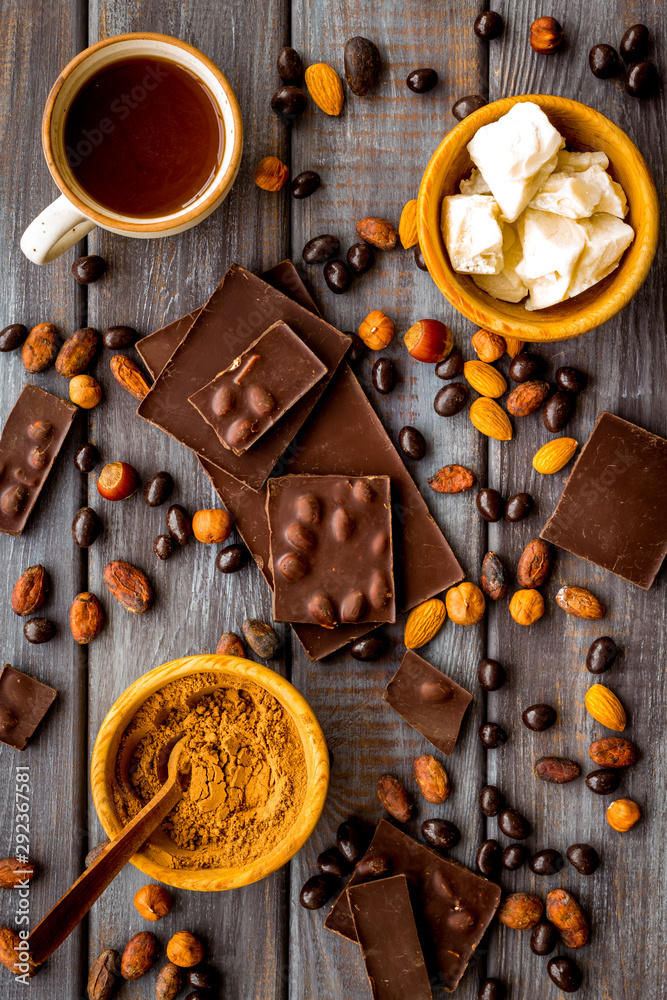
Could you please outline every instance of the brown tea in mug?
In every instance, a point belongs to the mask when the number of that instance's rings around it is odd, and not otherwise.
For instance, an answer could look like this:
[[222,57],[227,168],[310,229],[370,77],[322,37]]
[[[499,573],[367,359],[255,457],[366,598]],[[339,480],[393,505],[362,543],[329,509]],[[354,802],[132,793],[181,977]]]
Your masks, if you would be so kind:
[[138,56],[117,61],[101,69],[84,84],[73,100],[66,118],[64,139],[69,165],[80,185],[101,206],[118,214],[141,218],[154,218],[180,212],[198,198],[211,182],[222,161],[225,137],[222,117],[209,90],[197,76],[170,60]]

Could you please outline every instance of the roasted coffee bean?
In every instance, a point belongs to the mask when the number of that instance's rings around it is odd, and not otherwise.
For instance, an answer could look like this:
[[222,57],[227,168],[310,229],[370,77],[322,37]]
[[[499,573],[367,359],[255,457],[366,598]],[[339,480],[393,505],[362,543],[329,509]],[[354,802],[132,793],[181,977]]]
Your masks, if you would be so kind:
[[461,121],[476,111],[485,106],[488,102],[485,98],[477,94],[467,95],[458,99],[452,106],[452,114],[457,120]]
[[287,122],[292,121],[299,117],[303,112],[307,103],[307,99],[304,92],[300,87],[290,84],[282,87],[273,94],[270,103],[271,109],[278,117]]
[[603,673],[611,667],[615,660],[618,652],[617,647],[613,639],[607,636],[603,636],[595,639],[589,648],[586,659],[586,669],[593,674],[599,674]]
[[575,397],[571,393],[560,390],[549,397],[542,407],[542,418],[545,428],[552,433],[557,433],[561,431],[568,422],[574,410]]
[[320,853],[318,856],[316,864],[319,872],[323,874],[330,874],[341,878],[347,874],[351,867],[337,847],[332,847]]
[[600,860],[597,851],[590,845],[584,843],[580,843],[569,846],[566,853],[568,860],[577,871],[584,875],[590,875],[594,873],[599,866]]
[[480,791],[479,796],[479,802],[480,808],[483,814],[488,817],[492,817],[498,815],[505,805],[505,801],[503,795],[497,787],[493,785],[484,785]]
[[100,256],[96,255],[90,255],[81,257],[75,260],[71,267],[71,272],[78,283],[86,285],[94,282],[100,279],[107,269],[106,261]]
[[359,859],[365,852],[370,840],[369,833],[362,821],[352,816],[350,819],[341,823],[338,828],[336,838],[338,848],[346,860],[352,865],[356,864]]
[[340,879],[333,875],[320,873],[308,879],[301,889],[299,899],[302,906],[307,909],[312,910],[318,909],[325,905],[330,898],[340,890],[341,884]]
[[556,946],[560,938],[558,930],[552,923],[546,921],[538,924],[534,927],[531,934],[530,945],[531,951],[535,954],[541,956],[545,956],[551,953]]
[[581,972],[575,962],[568,957],[560,956],[550,960],[547,965],[547,971],[549,976],[556,986],[564,992],[571,993],[578,991],[582,984],[583,978]]
[[31,618],[25,622],[23,630],[25,638],[32,644],[39,644],[47,642],[54,638],[56,631],[56,627],[53,622],[45,618]]
[[380,358],[375,363],[372,370],[372,383],[375,389],[382,394],[388,394],[394,389],[396,382],[396,371],[393,362],[387,358]]
[[504,501],[499,492],[491,488],[483,488],[477,493],[476,500],[476,505],[479,512],[483,519],[490,523],[495,523],[502,517],[504,509]]
[[544,361],[539,357],[528,352],[521,352],[512,359],[509,368],[509,374],[511,379],[516,382],[521,383],[538,379],[542,372],[544,367]]
[[498,723],[486,722],[479,728],[478,733],[479,740],[486,749],[496,749],[505,743],[508,737],[505,731]]
[[506,989],[504,984],[496,978],[491,978],[486,980],[482,983],[478,992],[477,1000],[504,1000],[506,993]]
[[357,876],[363,881],[370,881],[379,878],[386,877],[391,874],[393,865],[391,857],[384,852],[374,851],[370,851],[364,855],[358,863],[355,869],[355,876]]
[[416,460],[420,460],[424,457],[426,449],[425,439],[419,430],[411,426],[405,426],[400,430],[398,438],[400,448],[407,457]]
[[469,396],[469,387],[463,383],[457,382],[444,387],[439,390],[434,399],[434,408],[437,414],[443,417],[450,417],[458,413],[466,406]]
[[210,966],[206,965],[200,965],[187,971],[187,980],[189,985],[197,989],[206,990],[213,990],[218,988],[220,980],[218,972]]
[[308,241],[304,247],[302,255],[304,262],[310,265],[326,262],[337,255],[340,249],[340,242],[335,236],[328,234],[317,236]]
[[359,336],[355,333],[351,331],[345,331],[345,335],[351,338],[352,343],[348,349],[346,357],[347,361],[351,363],[355,363],[365,356],[366,350],[366,346]]
[[558,369],[555,376],[556,383],[561,390],[574,394],[581,392],[586,387],[587,381],[587,376],[579,370],[572,367],[565,366]]
[[370,270],[374,263],[375,259],[373,248],[368,244],[361,242],[350,246],[347,252],[346,257],[347,262],[352,271],[357,274],[363,274]]
[[236,572],[248,563],[249,553],[245,545],[237,543],[227,546],[219,551],[215,562],[216,568],[221,572],[227,574]]
[[418,268],[423,271],[429,271],[427,266],[419,243],[414,246],[414,257],[415,263]]
[[512,871],[517,870],[522,867],[528,857],[528,849],[525,845],[515,844],[510,844],[503,852],[502,859],[502,864],[505,869]]
[[499,871],[501,864],[502,848],[496,839],[487,839],[480,844],[476,853],[475,863],[478,870],[483,874],[488,875],[492,875]]
[[410,72],[406,79],[406,83],[409,89],[415,93],[422,94],[430,91],[438,84],[438,74],[433,68],[419,68]]
[[460,374],[463,370],[464,361],[460,350],[455,346],[448,357],[435,365],[435,373],[437,377],[443,380],[450,380]]
[[637,23],[628,28],[622,37],[619,47],[620,54],[626,63],[633,64],[645,59],[648,52],[649,42],[649,30],[647,26],[641,23]]
[[657,70],[654,64],[648,59],[631,66],[626,73],[625,82],[625,88],[627,93],[631,96],[643,99],[653,96],[659,90],[659,78]]
[[360,661],[371,661],[380,657],[386,653],[388,646],[388,639],[381,633],[375,633],[369,635],[363,636],[353,642],[350,648],[350,653],[353,658]]
[[338,260],[331,260],[325,263],[323,271],[324,278],[329,289],[335,294],[342,294],[348,290],[352,282],[353,278],[352,272],[344,261]]
[[589,56],[589,66],[593,74],[598,78],[603,79],[607,79],[617,75],[620,70],[620,63],[618,54],[614,48],[607,44],[601,43],[593,46],[590,51]]
[[76,452],[74,458],[74,464],[79,471],[84,474],[90,473],[99,461],[101,457],[98,450],[92,443],[87,443],[80,446]]
[[562,855],[554,849],[543,849],[532,856],[529,863],[529,867],[534,874],[545,876],[549,876],[557,873],[562,870],[564,863]]
[[491,691],[498,690],[503,684],[506,678],[506,674],[504,669],[500,663],[494,659],[488,658],[483,658],[478,665],[478,683],[484,690]]
[[556,723],[557,714],[556,710],[551,706],[545,703],[539,703],[528,707],[522,712],[522,720],[524,725],[529,729],[533,731],[540,732],[547,730]]
[[23,342],[28,334],[27,328],[21,324],[11,324],[0,331],[0,352],[9,352],[18,348]]
[[607,795],[616,791],[619,787],[621,776],[619,771],[602,768],[589,773],[585,778],[585,782],[588,788],[597,795]]
[[496,38],[503,32],[504,22],[502,17],[499,13],[489,10],[481,13],[476,17],[473,27],[475,33],[480,39],[487,40],[491,40]]
[[498,823],[500,830],[507,836],[513,839],[525,839],[530,835],[531,829],[530,823],[516,810],[512,808],[506,808],[499,814]]
[[505,520],[515,523],[521,521],[529,515],[533,508],[533,498],[529,493],[523,492],[512,496],[507,502],[504,516]]
[[112,350],[117,350],[128,347],[134,344],[138,337],[138,333],[135,329],[128,326],[119,325],[109,327],[104,331],[102,339],[105,347]]
[[169,533],[181,547],[187,544],[192,534],[192,526],[191,519],[185,509],[181,505],[175,504],[169,507],[166,516],[166,526]]
[[170,558],[173,553],[173,539],[171,535],[163,534],[156,537],[153,543],[153,550],[155,555],[162,560],[166,560]]
[[97,514],[91,507],[83,507],[78,510],[74,517],[71,528],[73,540],[79,547],[86,548],[92,545],[102,531],[102,523]]
[[145,484],[143,492],[144,501],[150,507],[156,507],[161,505],[168,499],[173,489],[174,484],[173,479],[169,473],[165,471],[159,471],[152,476]]
[[301,173],[294,178],[291,187],[291,196],[296,199],[303,199],[311,196],[319,187],[321,183],[321,179],[319,174],[312,170],[308,170]]
[[293,47],[285,46],[279,53],[276,61],[277,71],[281,79],[285,83],[297,83],[302,79],[304,70],[301,56]]
[[421,826],[421,833],[423,838],[433,847],[443,850],[455,847],[459,843],[461,836],[459,828],[452,822],[439,818],[432,818],[424,821]]

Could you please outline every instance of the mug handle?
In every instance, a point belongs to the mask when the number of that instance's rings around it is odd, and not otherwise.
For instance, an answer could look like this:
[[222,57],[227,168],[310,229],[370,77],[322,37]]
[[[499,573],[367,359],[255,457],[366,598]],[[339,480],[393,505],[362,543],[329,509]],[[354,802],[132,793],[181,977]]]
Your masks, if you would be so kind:
[[37,216],[24,232],[20,243],[22,251],[29,260],[40,265],[50,263],[79,241],[95,228],[96,224],[74,207],[65,195],[62,195]]

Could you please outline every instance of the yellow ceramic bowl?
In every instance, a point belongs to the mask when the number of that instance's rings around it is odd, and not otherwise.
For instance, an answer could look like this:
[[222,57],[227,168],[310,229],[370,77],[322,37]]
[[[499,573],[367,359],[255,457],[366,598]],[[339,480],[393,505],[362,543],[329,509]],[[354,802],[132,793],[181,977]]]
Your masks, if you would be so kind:
[[301,694],[286,680],[269,668],[245,659],[221,655],[200,655],[174,660],[146,673],[131,685],[112,706],[101,727],[94,747],[91,766],[91,779],[93,798],[99,819],[110,840],[121,831],[122,827],[115,808],[112,791],[117,753],[123,732],[139,708],[152,694],[179,678],[196,673],[217,673],[223,679],[231,677],[239,683],[251,681],[265,688],[280,702],[292,718],[302,741],[307,773],[307,785],[302,809],[286,838],[265,855],[243,866],[235,868],[175,869],[158,861],[165,851],[166,835],[157,833],[158,847],[151,846],[152,838],[130,861],[148,876],[174,887],[202,891],[226,890],[249,884],[265,877],[286,864],[306,842],[319,820],[327,794],[329,775],[329,757],[324,735],[312,710]]
[[[578,102],[553,95],[525,95],[501,99],[483,107],[459,123],[443,140],[433,155],[423,176],[418,197],[418,229],[420,245],[431,276],[446,298],[467,318],[486,330],[528,341],[551,341],[575,337],[606,322],[626,305],[645,280],[657,247],[659,215],[655,185],[643,157],[625,133],[599,112]],[[601,150],[608,156],[612,175],[625,189],[629,207],[625,221],[635,229],[635,237],[616,270],[600,283],[573,298],[540,311],[528,312],[524,306],[494,299],[475,284],[470,276],[456,273],[451,266],[440,230],[441,203],[444,196],[457,193],[460,180],[469,175],[473,164],[465,147],[479,128],[499,119],[517,103],[526,101],[539,105],[566,140],[568,148],[578,150]]]

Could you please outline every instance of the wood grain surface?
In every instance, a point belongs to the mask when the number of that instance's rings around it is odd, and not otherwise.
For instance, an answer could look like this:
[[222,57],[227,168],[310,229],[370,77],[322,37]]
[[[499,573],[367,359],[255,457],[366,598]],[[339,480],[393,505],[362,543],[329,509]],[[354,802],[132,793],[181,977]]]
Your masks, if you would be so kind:
[[[383,355],[394,359],[401,378],[392,395],[378,396],[370,382],[373,355],[354,368],[394,441],[405,423],[419,427],[427,439],[427,456],[408,466],[470,579],[477,581],[484,552],[496,550],[511,568],[554,508],[569,469],[548,479],[533,472],[529,459],[548,436],[539,417],[516,419],[511,443],[488,442],[474,431],[465,413],[444,421],[431,407],[440,383],[430,367],[410,360],[401,337],[415,320],[432,316],[449,323],[467,359],[474,327],[448,306],[410,251],[378,252],[374,269],[340,297],[327,291],[320,269],[301,266],[301,248],[312,235],[334,233],[345,251],[357,238],[353,224],[363,215],[382,215],[396,223],[440,137],[454,124],[450,104],[464,94],[560,93],[594,105],[627,131],[646,158],[656,181],[664,216],[664,100],[636,101],[625,94],[621,80],[599,81],[588,71],[587,52],[596,41],[617,44],[624,29],[639,19],[651,26],[657,63],[662,70],[667,18],[662,4],[648,0],[590,0],[585,5],[553,0],[546,11],[530,0],[495,0],[507,23],[503,37],[487,45],[473,36],[472,22],[484,3],[409,4],[395,0],[272,0],[220,4],[210,0],[58,0],[0,1],[0,323],[54,321],[66,336],[82,325],[132,324],[143,335],[203,303],[233,260],[259,271],[292,254],[328,321],[354,331],[370,309],[383,308],[396,322],[396,339]],[[297,905],[299,888],[350,812],[377,821],[382,813],[373,791],[379,775],[389,771],[406,782],[418,803],[412,834],[426,816],[440,815],[459,824],[463,838],[451,856],[471,866],[480,840],[498,836],[496,820],[483,820],[476,803],[479,788],[492,780],[533,823],[530,850],[587,841],[601,851],[602,867],[588,880],[570,867],[548,880],[522,870],[502,880],[505,887],[540,893],[562,885],[578,895],[593,924],[592,943],[577,956],[586,977],[580,996],[593,1000],[661,1000],[667,975],[663,947],[667,918],[659,890],[667,862],[665,800],[664,570],[647,593],[561,552],[547,590],[547,615],[527,630],[511,621],[505,599],[474,629],[447,624],[423,654],[475,693],[456,750],[446,762],[454,793],[444,806],[424,808],[412,775],[412,760],[432,748],[381,701],[382,690],[401,660],[402,621],[389,628],[391,652],[377,663],[357,663],[346,652],[313,665],[283,625],[284,654],[270,665],[291,679],[316,710],[333,756],[329,799],[314,836],[285,869],[260,883],[227,893],[176,893],[176,907],[154,930],[164,947],[173,932],[187,928],[203,937],[229,1000],[357,1000],[370,994],[358,948],[323,929],[325,910],[311,913]],[[33,743],[22,756],[0,744],[0,856],[14,854],[14,767],[29,763],[32,782],[32,854],[44,868],[29,894],[33,926],[82,870],[84,853],[103,836],[87,790],[90,753],[102,720],[118,695],[142,673],[175,657],[213,650],[221,633],[251,616],[271,620],[270,596],[254,565],[226,578],[214,569],[215,549],[192,542],[163,564],[152,553],[153,538],[164,531],[165,507],[149,509],[139,496],[115,505],[102,500],[95,486],[100,467],[86,480],[71,463],[78,442],[95,441],[104,461],[125,460],[136,466],[143,480],[163,468],[177,480],[173,498],[191,510],[217,505],[212,487],[191,453],[135,416],[135,402],[113,381],[106,349],[92,371],[104,388],[104,403],[77,422],[22,538],[1,538],[5,569],[0,591],[4,659],[58,688],[59,698]],[[74,252],[42,269],[23,259],[18,242],[25,225],[57,194],[39,148],[41,113],[50,85],[71,57],[98,38],[134,30],[161,31],[191,41],[222,67],[239,99],[246,133],[240,178],[221,208],[196,229],[172,238],[140,242],[94,230],[86,247],[109,260],[109,273],[84,290],[69,275]],[[550,377],[561,364],[580,366],[590,379],[567,431],[583,444],[600,409],[610,410],[664,436],[667,430],[663,240],[647,284],[616,320],[578,340],[534,349],[547,360]],[[639,801],[645,817],[631,834],[615,834],[603,818],[607,800],[590,794],[582,780],[562,789],[536,782],[533,761],[545,752],[572,755],[588,770],[588,743],[602,732],[584,710],[586,648],[599,633],[613,635],[623,653],[605,678],[629,711],[628,736],[640,745],[643,760],[622,782],[621,791]],[[376,40],[384,62],[379,83],[365,99],[347,91],[342,115],[330,119],[310,102],[302,117],[289,127],[270,114],[269,99],[278,85],[274,56],[289,41],[309,62],[328,61],[342,74],[344,41],[357,33]],[[129,865],[94,906],[87,922],[31,982],[32,998],[83,998],[89,961],[147,927],[131,903],[146,878]],[[487,973],[506,981],[510,1000],[560,995],[529,948],[528,935],[495,927],[484,941],[456,993],[472,1000]],[[428,476],[449,462],[461,462],[506,496],[524,489],[535,494],[538,510],[520,525],[487,525],[476,515],[472,495],[438,496],[425,484]],[[12,586],[24,568],[41,561],[54,584],[44,613],[58,624],[58,637],[44,646],[29,646],[8,604]],[[158,593],[155,608],[146,618],[128,614],[108,595],[101,572],[111,558],[125,558],[147,571]],[[268,153],[282,157],[294,175],[307,168],[320,172],[323,186],[305,202],[261,191],[252,183],[254,165]],[[101,598],[107,627],[89,648],[75,648],[66,622],[73,595],[89,588]],[[552,599],[562,582],[589,586],[610,609],[599,627],[565,616]],[[568,43],[556,56],[536,56],[527,44],[530,22],[544,12],[560,18]],[[73,513],[87,502],[101,514],[105,531],[88,552],[75,549],[69,532]],[[18,352],[1,356],[0,419],[4,421],[26,377]],[[483,654],[500,658],[510,677],[504,688],[488,697],[476,686],[476,666]],[[545,734],[531,733],[520,724],[521,709],[543,700],[558,707],[559,723]],[[419,66],[434,66],[441,80],[432,93],[418,97],[404,86],[407,72]],[[501,723],[511,736],[505,747],[485,754],[475,735],[484,718]],[[154,975],[122,987],[120,997],[153,998]],[[52,370],[30,380],[65,397],[66,383]],[[17,1000],[26,990],[0,969],[0,997]],[[0,923],[11,923],[14,907],[9,892],[0,892]]]

